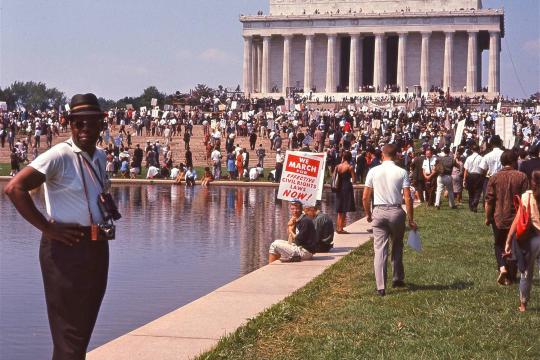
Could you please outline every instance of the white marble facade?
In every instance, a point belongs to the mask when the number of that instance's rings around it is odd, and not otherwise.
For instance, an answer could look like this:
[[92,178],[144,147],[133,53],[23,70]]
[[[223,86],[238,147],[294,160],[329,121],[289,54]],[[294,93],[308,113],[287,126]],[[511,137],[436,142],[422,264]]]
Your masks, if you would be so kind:
[[[424,93],[433,87],[440,87],[453,93],[476,94],[484,82],[488,85],[488,95],[495,96],[500,93],[500,42],[504,32],[504,12],[498,9],[483,9],[480,0],[292,0],[270,0],[270,15],[242,16],[244,45],[244,74],[243,89],[246,95],[261,96],[284,96],[287,88],[298,88],[319,94],[357,94],[367,86],[372,86],[381,93],[388,84],[397,92],[412,91],[413,87],[420,85]],[[489,51],[488,78],[481,81],[481,55],[483,50]]]

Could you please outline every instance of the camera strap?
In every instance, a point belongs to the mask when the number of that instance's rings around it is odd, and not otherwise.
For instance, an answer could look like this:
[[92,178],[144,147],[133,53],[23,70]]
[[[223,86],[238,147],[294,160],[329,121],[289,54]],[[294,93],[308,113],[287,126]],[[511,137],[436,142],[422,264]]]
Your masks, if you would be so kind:
[[80,153],[77,153],[77,158],[81,175],[87,205],[88,212],[90,217],[90,220],[91,224],[94,224],[94,220],[91,212],[89,198],[88,193],[85,176],[85,173],[82,166],[82,162],[80,158],[81,157]]
[[[79,163],[79,166],[81,170],[81,174],[85,174],[82,170],[81,161],[81,156],[85,163],[85,167],[89,167],[92,173],[91,176],[94,179],[99,183],[102,189],[101,191],[104,192],[105,190],[104,182],[104,178],[101,172],[101,170],[99,170],[99,175],[98,173],[92,164],[83,156],[82,156],[80,152],[77,152],[78,159]],[[69,141],[65,141],[65,143],[71,147],[72,147],[72,145]],[[83,177],[83,183],[84,181],[84,175]]]

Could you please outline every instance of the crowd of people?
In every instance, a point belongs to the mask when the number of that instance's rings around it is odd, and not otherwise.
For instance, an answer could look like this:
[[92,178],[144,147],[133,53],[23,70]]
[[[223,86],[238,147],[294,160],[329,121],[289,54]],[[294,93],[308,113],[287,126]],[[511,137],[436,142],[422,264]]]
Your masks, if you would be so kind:
[[[519,311],[527,311],[535,264],[540,265],[540,221],[538,207],[540,200],[540,145],[539,108],[492,108],[487,111],[468,106],[430,107],[412,98],[405,103],[381,106],[371,102],[354,101],[329,110],[301,102],[275,103],[271,100],[241,99],[228,102],[222,112],[203,112],[205,106],[216,106],[216,102],[203,100],[200,108],[159,111],[112,110],[105,114],[94,94],[78,94],[71,99],[69,114],[59,114],[54,111],[29,113],[2,113],[0,133],[3,148],[7,136],[9,151],[27,161],[29,148],[38,156],[8,183],[4,190],[22,216],[42,233],[40,256],[55,357],[84,357],[106,288],[109,259],[108,241],[115,238],[115,221],[121,217],[108,190],[108,179],[119,171],[124,177],[136,176],[145,166],[148,178],[166,177],[193,187],[197,179],[190,144],[194,126],[202,126],[207,163],[202,178],[202,187],[221,177],[222,159],[226,158],[226,168],[230,178],[256,177],[263,174],[265,150],[261,145],[256,149],[257,137],[268,139],[276,155],[273,180],[279,182],[282,174],[285,148],[326,153],[326,170],[336,181],[337,234],[347,234],[345,214],[357,208],[352,183],[365,182],[362,204],[374,236],[374,270],[378,296],[386,296],[388,248],[392,244],[392,287],[406,287],[403,263],[403,239],[406,226],[416,232],[413,205],[415,199],[437,209],[441,208],[445,192],[452,210],[460,204],[464,187],[469,193],[468,209],[478,213],[481,203],[485,210],[485,224],[492,227],[499,285],[508,285],[517,280],[517,270],[521,271]],[[287,224],[287,240],[275,240],[269,248],[269,262],[310,260],[316,253],[329,251],[333,248],[334,223],[315,206],[306,206],[298,199],[290,205],[291,217]],[[68,130],[72,137],[40,155],[41,135],[47,136],[47,148],[53,144],[48,137]],[[47,218],[34,204],[30,194],[43,183],[46,187]],[[249,169],[249,151],[234,140],[245,136],[258,159],[257,167]],[[178,162],[170,146],[181,139],[184,143],[184,162]],[[132,132],[139,138],[145,133],[162,139],[134,145]],[[17,171],[19,159],[12,158],[12,174]],[[500,118],[505,117],[501,130]]]
[[[220,179],[257,180],[265,176],[275,182],[280,182],[286,150],[326,153],[326,170],[328,177],[338,171],[345,184],[336,195],[338,216],[336,226],[337,233],[346,233],[345,214],[356,209],[352,183],[366,183],[371,171],[384,162],[383,147],[389,143],[395,146],[394,162],[408,174],[411,197],[439,210],[445,196],[453,209],[462,204],[464,189],[468,192],[468,207],[473,213],[486,206],[486,223],[493,227],[497,262],[499,267],[499,284],[509,284],[516,280],[517,258],[512,261],[503,256],[507,237],[515,214],[512,197],[529,189],[534,182],[533,171],[539,168],[540,130],[540,113],[537,107],[523,107],[518,104],[474,106],[478,99],[446,99],[451,107],[429,106],[430,99],[416,97],[412,95],[385,103],[370,97],[348,98],[332,107],[297,97],[292,101],[235,97],[224,100],[217,97],[201,99],[199,106],[162,110],[114,109],[106,113],[97,144],[106,150],[106,172],[111,177],[169,179],[192,187],[199,178],[203,186]],[[3,113],[0,132],[1,146],[7,141],[11,154],[12,176],[19,170],[19,162],[30,162],[29,151],[35,159],[41,148],[41,137],[45,136],[47,149],[53,144],[53,137],[67,131],[66,114],[53,111]],[[191,146],[196,125],[203,130],[204,172],[197,173]],[[510,131],[496,128],[502,116],[512,119]],[[275,168],[265,168],[265,158],[275,150]],[[500,192],[506,192],[505,200],[500,196]],[[526,175],[511,175],[518,171]],[[249,147],[239,145],[248,141]],[[262,139],[270,146],[264,147]],[[173,151],[173,144],[180,145]],[[515,184],[511,190],[507,184]]]

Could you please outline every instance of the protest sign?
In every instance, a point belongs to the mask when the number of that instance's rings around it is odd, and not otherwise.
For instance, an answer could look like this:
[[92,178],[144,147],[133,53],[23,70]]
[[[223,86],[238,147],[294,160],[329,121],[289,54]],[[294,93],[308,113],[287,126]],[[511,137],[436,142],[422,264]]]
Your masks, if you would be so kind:
[[504,144],[511,143],[513,136],[513,117],[509,116],[503,116],[501,117],[497,117],[495,121],[495,134],[499,136],[502,140]]
[[211,125],[210,125],[212,129],[216,129],[217,127],[217,120],[215,119],[211,119]]
[[458,147],[461,144],[466,121],[465,120],[461,120],[457,125],[455,136],[453,144],[454,147]]
[[146,113],[147,109],[145,105],[144,107],[140,107],[140,112],[142,113]]
[[242,120],[247,120],[245,121],[249,120],[249,112],[242,112]]
[[295,106],[293,99],[289,98],[288,98],[286,99],[285,100],[285,105],[284,105],[286,110],[283,112],[288,111],[293,111],[294,109],[294,104]]
[[236,110],[237,108],[237,103],[238,105],[237,101],[232,101],[231,106],[231,110]]
[[152,110],[151,115],[152,117],[157,118],[159,115],[159,111],[157,110]]
[[151,101],[151,106],[153,107],[157,106],[158,100],[156,98],[152,98]]
[[221,112],[226,110],[226,105],[222,104],[218,105],[218,110],[221,111]]
[[377,120],[379,119],[375,120],[372,120],[372,128],[375,129],[380,129],[381,127],[381,120]]
[[325,158],[325,154],[317,154],[302,152],[293,152],[287,151],[286,154],[279,188],[277,198],[282,200],[291,201],[295,199],[300,200],[304,205],[311,206],[315,205],[316,201],[322,197],[322,193],[324,177]]
[[7,103],[2,101],[1,103],[0,101],[0,110],[5,111],[7,111]]
[[266,112],[266,118],[269,119],[273,119],[274,117],[273,112]]

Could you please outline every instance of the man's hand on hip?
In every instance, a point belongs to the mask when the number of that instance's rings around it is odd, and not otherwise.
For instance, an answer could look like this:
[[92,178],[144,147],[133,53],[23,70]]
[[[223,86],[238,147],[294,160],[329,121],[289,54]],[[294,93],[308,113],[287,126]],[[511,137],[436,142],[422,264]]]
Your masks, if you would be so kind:
[[83,227],[77,224],[65,224],[57,223],[51,220],[48,226],[43,232],[44,238],[50,241],[58,241],[63,243],[68,246],[72,246],[80,242],[84,236]]

